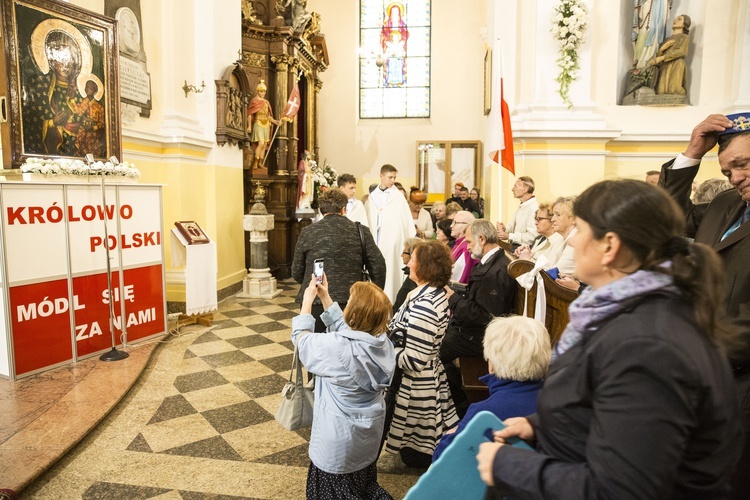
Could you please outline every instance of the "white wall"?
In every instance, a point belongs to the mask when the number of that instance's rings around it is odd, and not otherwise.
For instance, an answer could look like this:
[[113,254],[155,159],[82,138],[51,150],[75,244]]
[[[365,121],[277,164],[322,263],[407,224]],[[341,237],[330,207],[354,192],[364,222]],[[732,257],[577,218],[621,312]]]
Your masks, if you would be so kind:
[[358,193],[363,195],[365,187],[378,179],[380,166],[388,162],[399,168],[399,180],[408,187],[415,181],[417,165],[416,141],[447,140],[483,140],[483,76],[484,42],[479,31],[485,24],[486,0],[432,0],[431,118],[427,119],[359,119],[358,92],[359,1],[309,0],[308,10],[320,13],[331,65],[321,77],[324,83],[320,95],[320,160],[327,159],[339,172],[353,173],[359,180]]

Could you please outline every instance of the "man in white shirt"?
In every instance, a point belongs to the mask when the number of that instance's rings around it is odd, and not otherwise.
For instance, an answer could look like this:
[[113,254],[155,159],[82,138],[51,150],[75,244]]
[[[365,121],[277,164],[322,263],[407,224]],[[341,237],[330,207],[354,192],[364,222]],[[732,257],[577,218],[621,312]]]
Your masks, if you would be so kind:
[[501,222],[497,223],[498,237],[501,240],[508,240],[513,246],[526,245],[530,246],[538,235],[536,230],[534,218],[538,207],[538,203],[533,193],[535,188],[534,180],[527,176],[522,176],[517,179],[512,189],[513,196],[520,200],[520,205],[514,216],[513,221],[507,226]]
[[410,209],[404,196],[394,185],[398,171],[393,165],[386,164],[381,168],[379,185],[371,192],[364,206],[371,232],[385,259],[387,268],[386,281],[383,290],[393,303],[402,282],[402,266],[401,255],[406,240],[417,235]]
[[348,199],[346,210],[346,216],[354,222],[358,222],[367,227],[368,225],[367,216],[364,208],[364,204],[355,197],[357,181],[353,175],[349,174],[341,174],[337,180],[337,185],[346,195]]

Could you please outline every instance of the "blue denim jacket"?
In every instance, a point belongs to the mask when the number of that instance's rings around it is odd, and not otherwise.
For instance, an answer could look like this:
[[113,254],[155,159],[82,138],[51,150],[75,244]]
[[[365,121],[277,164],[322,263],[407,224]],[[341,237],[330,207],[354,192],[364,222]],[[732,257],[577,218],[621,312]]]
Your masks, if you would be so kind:
[[389,385],[395,369],[395,356],[393,346],[385,334],[375,337],[365,332],[351,330],[344,321],[342,312],[338,304],[334,303],[321,316],[328,333],[312,333],[315,321],[311,314],[302,314],[292,319],[292,342],[298,346],[300,360],[308,371],[316,375],[314,412],[309,451],[309,455],[314,465],[325,472],[335,474],[351,473],[367,467],[377,459],[385,418],[385,406],[383,392]]

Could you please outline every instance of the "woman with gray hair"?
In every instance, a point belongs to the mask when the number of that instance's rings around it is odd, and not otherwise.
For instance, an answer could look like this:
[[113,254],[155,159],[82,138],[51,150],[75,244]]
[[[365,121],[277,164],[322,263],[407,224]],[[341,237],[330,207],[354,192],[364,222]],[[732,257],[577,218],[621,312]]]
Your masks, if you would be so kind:
[[481,411],[489,411],[502,420],[513,417],[524,416],[535,413],[537,408],[537,396],[550,363],[551,352],[550,337],[544,325],[534,319],[522,316],[496,317],[486,327],[484,339],[484,356],[488,363],[489,373],[479,379],[489,387],[490,395],[488,399],[470,405],[465,415],[458,424],[455,432],[443,436],[433,455],[433,463],[468,424],[473,417]]
[[695,191],[693,202],[695,204],[705,204],[710,203],[713,199],[715,197],[722,192],[733,188],[732,184],[725,178],[713,178],[705,181],[700,184]]

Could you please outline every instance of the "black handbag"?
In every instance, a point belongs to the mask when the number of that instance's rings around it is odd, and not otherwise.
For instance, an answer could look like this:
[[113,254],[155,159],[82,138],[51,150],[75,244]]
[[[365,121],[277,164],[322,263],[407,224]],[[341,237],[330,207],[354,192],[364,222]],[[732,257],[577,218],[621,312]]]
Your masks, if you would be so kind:
[[[381,440],[380,450],[382,450],[388,434],[393,417],[395,413],[396,402],[396,398],[403,380],[403,369],[396,365],[390,386],[385,391],[384,397],[386,412],[383,432]],[[406,329],[397,329],[387,333],[395,347],[404,347],[406,343]],[[399,332],[402,335],[394,335]]]
[[370,274],[367,268],[367,252],[363,232],[363,228],[361,222],[354,222],[357,226],[359,233],[361,245],[361,251],[363,267],[362,270],[362,280],[360,281],[371,282],[372,280]]

